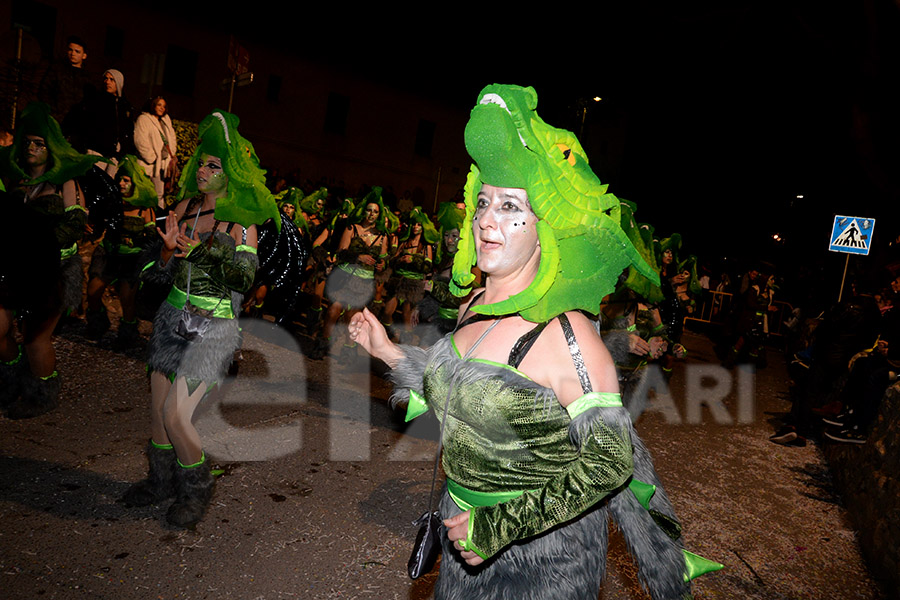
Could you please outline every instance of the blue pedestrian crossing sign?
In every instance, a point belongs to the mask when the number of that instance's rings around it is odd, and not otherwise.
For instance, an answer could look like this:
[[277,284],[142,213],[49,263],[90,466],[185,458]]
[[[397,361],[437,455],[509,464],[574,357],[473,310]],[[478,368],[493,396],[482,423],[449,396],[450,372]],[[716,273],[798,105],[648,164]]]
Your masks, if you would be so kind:
[[829,249],[831,251],[865,255],[869,255],[875,223],[875,219],[843,216],[835,216]]

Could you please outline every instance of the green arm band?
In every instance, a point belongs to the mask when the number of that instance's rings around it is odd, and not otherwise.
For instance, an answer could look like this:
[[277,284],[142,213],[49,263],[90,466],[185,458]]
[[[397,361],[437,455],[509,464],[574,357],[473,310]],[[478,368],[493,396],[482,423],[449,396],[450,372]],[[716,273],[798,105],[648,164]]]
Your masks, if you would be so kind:
[[409,401],[405,418],[405,422],[408,422],[423,414],[428,411],[428,407],[423,397],[419,393],[411,389],[409,391]]
[[568,405],[566,409],[571,419],[574,419],[592,407],[609,408],[618,408],[623,407],[620,394],[616,393],[590,392],[580,397]]
[[534,536],[554,526],[575,518],[625,483],[632,474],[633,468],[630,440],[625,440],[598,418],[582,441],[578,458],[569,463],[565,470],[546,482],[542,488],[525,492],[514,499],[491,506],[473,508],[469,517],[472,534],[468,538],[471,550],[486,558],[492,556],[513,541]]
[[244,293],[251,287],[255,274],[257,262],[255,255],[247,252],[235,251],[232,257],[222,256],[214,256],[205,243],[201,243],[194,247],[185,259],[201,268],[215,281],[237,292]]

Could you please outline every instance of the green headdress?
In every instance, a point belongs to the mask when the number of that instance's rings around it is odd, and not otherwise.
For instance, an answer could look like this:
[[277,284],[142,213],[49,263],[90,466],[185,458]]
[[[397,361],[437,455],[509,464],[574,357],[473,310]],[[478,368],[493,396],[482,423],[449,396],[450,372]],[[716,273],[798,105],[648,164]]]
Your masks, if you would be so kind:
[[399,222],[392,219],[393,215],[385,208],[382,198],[382,187],[375,186],[356,206],[352,213],[349,213],[349,223],[360,223],[364,218],[365,212],[367,205],[373,203],[378,205],[380,209],[379,216],[376,222],[375,228],[380,232],[386,234],[391,233],[396,230]]
[[567,310],[582,309],[596,314],[602,298],[613,291],[619,275],[629,264],[656,283],[658,276],[640,255],[619,225],[620,209],[618,200],[589,168],[587,158],[576,137],[570,132],[546,125],[536,113],[537,95],[533,88],[493,84],[482,90],[465,129],[465,145],[474,162],[465,185],[466,219],[461,232],[460,248],[455,258],[451,288],[457,295],[465,295],[475,279],[470,270],[476,260],[472,226],[476,200],[482,184],[525,189],[532,209],[538,218],[537,231],[541,247],[541,258],[537,276],[528,288],[504,301],[473,307],[474,312],[495,315],[518,313],[528,321],[543,322]]
[[678,274],[686,271],[690,273],[690,279],[688,288],[691,293],[695,296],[699,295],[702,291],[697,270],[697,257],[694,255],[689,255],[688,258],[678,264]]
[[[637,209],[634,203],[620,198],[620,223],[623,230],[643,259],[657,273],[659,269],[652,247],[652,231],[638,226],[634,218],[634,213]],[[658,282],[655,283],[636,269],[629,269],[628,275],[623,285],[632,290],[648,303],[654,303],[662,301],[664,297]]]
[[131,196],[123,197],[123,200],[136,207],[145,208],[154,208],[158,206],[158,197],[154,184],[147,176],[144,168],[139,165],[137,161],[137,157],[133,155],[126,155],[119,164],[116,177],[117,182],[124,174],[132,179],[132,191]]
[[440,239],[440,235],[436,229],[428,216],[421,207],[416,206],[409,213],[407,219],[408,224],[407,229],[400,241],[407,241],[412,234],[412,224],[417,223],[422,226],[422,236],[427,244],[436,244]]
[[293,223],[299,228],[303,229],[309,235],[309,229],[308,225],[300,213],[300,207],[303,197],[303,192],[299,188],[293,187],[289,187],[280,192],[273,197],[279,210],[281,210],[285,204],[291,204],[295,210],[292,219]]
[[252,144],[238,133],[239,117],[218,109],[203,119],[198,128],[200,143],[182,173],[180,180],[179,200],[199,193],[196,180],[200,156],[204,154],[219,157],[222,161],[223,169],[228,177],[228,195],[216,201],[215,218],[222,221],[239,223],[245,227],[261,224],[273,218],[279,230],[281,222],[277,205],[265,185],[265,171],[259,167],[259,161]]
[[317,200],[322,199],[327,200],[328,191],[326,187],[322,187],[317,190],[303,199],[298,208],[309,215],[316,214],[323,211],[317,205]]
[[662,256],[667,250],[671,250],[673,257],[672,265],[678,265],[678,253],[682,244],[682,240],[681,235],[677,233],[673,233],[670,237],[660,240],[655,240],[654,245],[657,261],[661,270],[662,266]]
[[[26,185],[33,185],[47,181],[57,186],[88,172],[97,161],[102,160],[102,157],[85,155],[77,152],[65,138],[57,121],[51,116],[49,105],[39,102],[32,102],[24,110],[17,125],[13,145],[0,149],[0,177],[12,187],[24,180]],[[44,139],[47,146],[50,164],[48,169],[40,176],[32,180],[28,180],[28,176],[18,162],[26,145],[26,135],[38,136]]]
[[[439,228],[439,235],[442,237],[448,231],[455,229],[462,230],[466,214],[464,209],[458,208],[454,202],[441,202],[438,208],[437,221]],[[437,257],[436,264],[440,264],[443,259],[444,249],[442,242],[437,245]]]
[[350,198],[345,198],[342,202],[341,208],[331,214],[329,222],[329,230],[334,232],[338,221],[340,220],[341,215],[347,215],[348,219],[355,209],[355,201]]

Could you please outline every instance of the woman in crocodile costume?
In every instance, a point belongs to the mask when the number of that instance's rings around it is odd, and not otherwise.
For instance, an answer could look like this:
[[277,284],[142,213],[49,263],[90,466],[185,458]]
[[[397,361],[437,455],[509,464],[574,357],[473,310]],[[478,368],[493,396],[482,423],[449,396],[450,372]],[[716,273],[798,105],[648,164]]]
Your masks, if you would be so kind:
[[392,368],[396,400],[408,401],[408,418],[432,408],[443,421],[443,465],[449,481],[440,506],[447,531],[435,598],[597,598],[605,564],[607,513],[611,512],[634,554],[643,579],[654,598],[679,598],[689,595],[691,570],[678,540],[680,528],[645,450],[620,402],[613,362],[589,319],[576,309],[597,311],[597,299],[611,292],[620,271],[629,264],[654,278],[618,225],[618,201],[592,176],[575,136],[542,123],[534,111],[538,100],[532,88],[494,85],[484,89],[466,127],[466,147],[475,162],[466,185],[467,219],[454,270],[454,283],[462,292],[470,283],[473,260],[487,277],[484,289],[464,308],[457,330],[427,351],[392,344],[371,312],[355,316],[350,335]]
[[[151,383],[151,438],[147,450],[150,469],[148,478],[130,487],[123,498],[128,505],[150,505],[175,495],[166,518],[173,526],[192,527],[201,519],[212,494],[213,479],[198,433],[190,421],[196,408],[208,392],[222,380],[241,341],[237,317],[243,295],[252,284],[258,263],[256,251],[257,227],[272,217],[280,227],[279,211],[268,189],[253,146],[237,132],[238,117],[218,110],[205,118],[199,126],[200,145],[182,173],[180,198],[184,198],[168,216],[163,230],[158,230],[162,243],[157,260],[143,272],[146,278],[171,282],[171,291],[157,312],[150,341],[148,367]],[[208,328],[195,338],[178,332],[179,321],[186,312],[209,317]]]
[[[29,263],[51,247],[34,248],[39,238],[37,231],[46,227],[52,229],[54,240],[43,243],[51,245],[58,260],[41,271],[33,270],[22,280],[0,294],[0,405],[10,418],[29,418],[51,411],[57,404],[61,386],[51,334],[64,311],[81,306],[83,274],[78,244],[84,232],[86,216],[83,194],[75,178],[85,174],[99,158],[79,154],[64,138],[59,125],[50,115],[49,107],[42,103],[32,103],[23,111],[12,146],[0,149],[0,178],[10,192],[7,201],[25,207],[21,222],[10,221],[12,227],[35,230],[35,240],[28,240],[25,246],[12,245],[16,252],[29,252]],[[20,321],[24,342],[22,346],[16,344],[13,310]],[[4,289],[11,284],[4,281]]]

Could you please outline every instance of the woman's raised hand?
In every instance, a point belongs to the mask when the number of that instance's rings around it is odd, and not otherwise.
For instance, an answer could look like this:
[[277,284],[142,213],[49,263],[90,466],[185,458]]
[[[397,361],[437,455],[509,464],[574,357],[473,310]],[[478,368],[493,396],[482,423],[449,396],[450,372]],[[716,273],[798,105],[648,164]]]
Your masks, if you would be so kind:
[[178,219],[176,213],[173,211],[169,211],[165,223],[165,230],[163,231],[158,227],[156,228],[158,233],[163,240],[164,248],[170,252],[174,252],[177,246],[177,239],[179,232]]
[[200,243],[198,238],[196,232],[192,230],[192,236],[188,238],[186,231],[187,223],[182,223],[176,238],[176,242],[178,249],[178,253],[174,256],[181,258],[185,257],[194,247]]
[[349,336],[354,342],[358,343],[371,355],[382,360],[392,368],[396,366],[403,357],[403,352],[390,340],[384,327],[373,313],[366,308],[356,314],[351,319],[349,326]]

